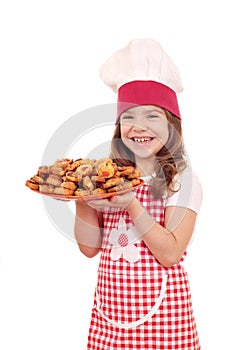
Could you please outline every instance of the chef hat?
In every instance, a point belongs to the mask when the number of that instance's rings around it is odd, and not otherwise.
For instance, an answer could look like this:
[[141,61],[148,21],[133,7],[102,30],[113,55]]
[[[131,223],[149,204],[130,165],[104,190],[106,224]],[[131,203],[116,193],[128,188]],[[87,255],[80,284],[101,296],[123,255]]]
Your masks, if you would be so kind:
[[176,66],[169,56],[165,53],[160,44],[152,39],[134,39],[125,47],[116,51],[102,66],[100,70],[100,75],[102,79],[114,92],[118,93],[118,118],[126,110],[137,105],[155,105],[167,109],[179,118],[181,118],[177,99],[177,96],[183,89],[182,83],[179,72]]

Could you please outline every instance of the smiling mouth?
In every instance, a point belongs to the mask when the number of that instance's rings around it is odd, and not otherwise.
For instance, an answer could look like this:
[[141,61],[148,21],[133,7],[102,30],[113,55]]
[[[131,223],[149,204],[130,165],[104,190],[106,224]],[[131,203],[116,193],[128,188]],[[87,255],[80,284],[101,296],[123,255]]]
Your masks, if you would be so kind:
[[153,140],[155,138],[151,137],[145,137],[137,138],[139,137],[135,137],[131,139],[133,140],[133,141],[140,144],[147,143]]

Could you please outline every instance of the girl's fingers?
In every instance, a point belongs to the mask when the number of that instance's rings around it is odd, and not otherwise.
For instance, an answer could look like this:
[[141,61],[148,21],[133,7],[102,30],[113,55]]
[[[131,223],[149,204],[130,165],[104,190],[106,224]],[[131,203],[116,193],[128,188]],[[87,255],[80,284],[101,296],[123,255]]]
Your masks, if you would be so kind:
[[116,196],[112,196],[110,199],[110,202],[114,203],[115,201],[115,204],[118,200],[119,196],[118,195],[114,195]]

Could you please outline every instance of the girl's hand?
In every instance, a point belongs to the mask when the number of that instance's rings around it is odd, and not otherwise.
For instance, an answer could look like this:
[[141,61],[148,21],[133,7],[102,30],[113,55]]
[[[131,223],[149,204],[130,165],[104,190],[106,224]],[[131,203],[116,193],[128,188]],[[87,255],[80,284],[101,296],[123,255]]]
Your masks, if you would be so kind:
[[93,208],[97,210],[100,210],[105,208],[106,207],[112,207],[126,209],[132,200],[135,196],[133,192],[127,192],[127,193],[119,195],[115,195],[109,198],[105,199],[100,199],[102,198],[95,200],[87,200],[86,203]]

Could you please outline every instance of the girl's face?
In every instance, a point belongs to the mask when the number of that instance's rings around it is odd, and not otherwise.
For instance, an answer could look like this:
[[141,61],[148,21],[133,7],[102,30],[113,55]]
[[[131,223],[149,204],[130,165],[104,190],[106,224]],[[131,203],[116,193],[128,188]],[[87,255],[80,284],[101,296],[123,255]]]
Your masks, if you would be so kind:
[[151,105],[144,106],[140,106],[134,107],[126,111],[122,114],[120,118],[121,132],[121,137],[123,142],[135,155],[136,163],[138,159],[144,160],[152,158],[157,154],[166,143],[169,137],[168,122],[166,115],[163,109],[159,107]]

